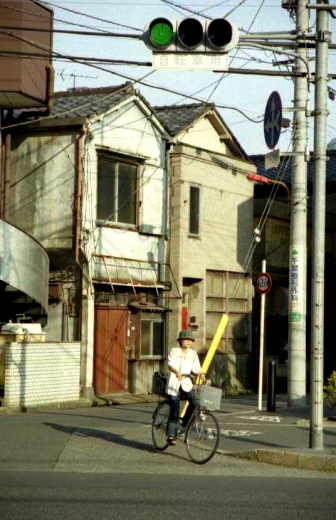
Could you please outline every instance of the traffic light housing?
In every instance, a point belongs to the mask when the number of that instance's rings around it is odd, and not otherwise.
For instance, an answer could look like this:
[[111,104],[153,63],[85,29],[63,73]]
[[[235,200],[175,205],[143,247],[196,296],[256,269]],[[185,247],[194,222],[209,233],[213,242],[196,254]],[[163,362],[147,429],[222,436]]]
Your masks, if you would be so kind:
[[223,18],[220,18],[209,21],[201,21],[195,18],[186,18],[180,21],[173,21],[166,18],[156,18],[147,25],[143,34],[143,39],[145,43],[152,51],[160,53],[227,53],[237,45],[239,38],[239,33],[238,29],[234,24]]

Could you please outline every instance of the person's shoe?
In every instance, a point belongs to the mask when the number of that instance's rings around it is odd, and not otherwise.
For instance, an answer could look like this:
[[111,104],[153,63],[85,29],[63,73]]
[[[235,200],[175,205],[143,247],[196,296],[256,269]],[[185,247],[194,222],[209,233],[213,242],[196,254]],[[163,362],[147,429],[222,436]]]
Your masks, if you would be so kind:
[[176,438],[172,437],[167,437],[167,440],[168,444],[172,446],[176,445]]

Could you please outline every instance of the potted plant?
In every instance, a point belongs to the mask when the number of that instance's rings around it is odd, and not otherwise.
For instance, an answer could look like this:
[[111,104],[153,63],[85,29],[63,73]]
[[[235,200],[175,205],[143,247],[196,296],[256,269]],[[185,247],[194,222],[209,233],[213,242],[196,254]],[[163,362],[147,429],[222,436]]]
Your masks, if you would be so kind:
[[[323,394],[324,398],[324,402],[334,411],[332,412],[336,412],[336,371],[333,371],[330,376],[327,380],[327,384],[324,388],[324,392]],[[329,420],[336,420],[336,415],[334,415],[330,417],[329,416]]]

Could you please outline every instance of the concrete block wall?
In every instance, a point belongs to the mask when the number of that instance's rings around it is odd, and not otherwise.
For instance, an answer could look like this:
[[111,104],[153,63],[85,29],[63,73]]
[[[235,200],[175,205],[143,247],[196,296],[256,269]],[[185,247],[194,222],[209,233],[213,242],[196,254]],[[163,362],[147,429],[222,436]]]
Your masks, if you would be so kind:
[[4,406],[12,407],[33,406],[79,400],[80,394],[80,361],[81,343],[76,341],[71,343],[10,343],[6,345],[5,368],[5,383]]

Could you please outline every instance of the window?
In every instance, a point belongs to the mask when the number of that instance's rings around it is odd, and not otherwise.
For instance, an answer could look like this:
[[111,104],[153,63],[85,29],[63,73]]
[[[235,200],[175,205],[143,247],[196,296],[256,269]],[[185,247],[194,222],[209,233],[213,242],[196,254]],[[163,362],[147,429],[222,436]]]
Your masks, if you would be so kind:
[[200,188],[195,186],[190,186],[189,209],[189,234],[195,235],[199,235],[199,223],[200,201]]
[[141,342],[140,357],[159,357],[159,358],[163,357],[165,352],[164,343],[164,322],[161,316],[162,315],[147,313],[143,315],[141,321]]
[[223,340],[221,343],[221,349],[230,352],[243,352],[247,350],[249,306],[249,279],[245,276],[239,273],[216,271],[207,271],[206,300],[206,333],[207,341],[210,342],[216,331],[221,316],[225,311],[229,316],[229,321],[225,333],[225,347]]
[[136,209],[137,199],[136,195],[137,187],[137,175],[138,165],[126,162],[110,157],[107,155],[98,155],[98,208],[97,213],[98,219],[110,222],[130,224],[136,225]]

